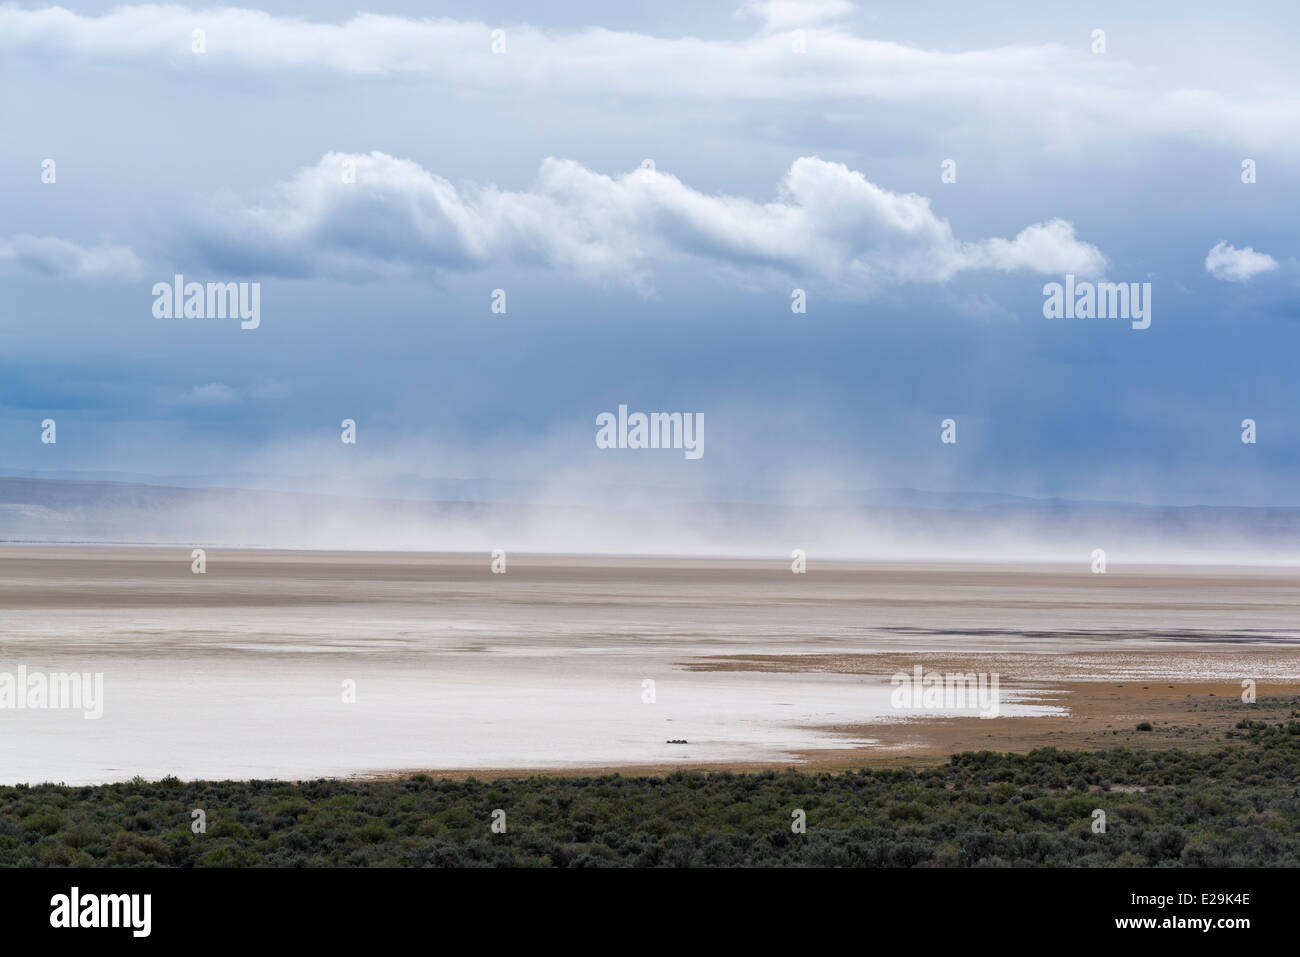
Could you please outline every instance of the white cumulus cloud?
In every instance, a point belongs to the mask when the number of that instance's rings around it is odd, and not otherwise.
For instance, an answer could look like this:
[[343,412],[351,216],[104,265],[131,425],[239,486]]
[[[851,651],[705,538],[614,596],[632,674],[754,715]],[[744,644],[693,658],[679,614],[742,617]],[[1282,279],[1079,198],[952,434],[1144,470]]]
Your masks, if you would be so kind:
[[[498,264],[536,267],[588,278],[607,278],[645,286],[664,263],[691,262],[757,277],[820,278],[847,292],[866,294],[881,286],[908,282],[941,283],[968,269],[1097,275],[1107,262],[1098,248],[1077,238],[1071,224],[1059,219],[1027,226],[1012,238],[960,240],[924,196],[887,190],[842,164],[804,156],[793,163],[771,200],[701,192],[662,171],[634,170],[614,177],[569,160],[546,159],[531,189],[516,192],[493,186],[457,186],[412,161],[374,152],[367,154],[331,153],[273,190],[262,203],[223,208],[192,238],[216,265],[237,271],[370,279],[434,269],[463,270]],[[355,182],[345,182],[344,170],[355,170]]]
[[1221,240],[1209,252],[1205,260],[1205,270],[1216,279],[1238,282],[1245,282],[1262,273],[1277,269],[1279,264],[1271,255],[1256,251],[1250,247],[1239,249]]

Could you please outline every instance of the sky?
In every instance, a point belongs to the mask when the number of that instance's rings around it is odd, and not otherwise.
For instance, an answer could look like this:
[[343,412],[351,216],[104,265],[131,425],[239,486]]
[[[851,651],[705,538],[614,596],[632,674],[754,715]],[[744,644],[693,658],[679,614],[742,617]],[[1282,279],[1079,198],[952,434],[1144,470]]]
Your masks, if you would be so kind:
[[[848,501],[860,490],[896,488],[1170,505],[1300,506],[1296,358],[1300,351],[1298,18],[1292,4],[895,4],[779,0],[742,4],[387,3],[357,15],[354,3],[295,3],[250,7],[0,5],[0,472],[377,493],[615,499],[649,490],[679,500]],[[705,451],[598,448],[596,418],[618,409],[702,415]],[[196,283],[258,283],[258,327],[230,319],[158,317],[155,288],[179,274]],[[1044,285],[1076,281],[1149,284],[1150,327],[1119,318],[1047,318]],[[341,442],[342,420],[356,422],[356,444]],[[1255,420],[1255,443],[1242,442],[1243,419]]]

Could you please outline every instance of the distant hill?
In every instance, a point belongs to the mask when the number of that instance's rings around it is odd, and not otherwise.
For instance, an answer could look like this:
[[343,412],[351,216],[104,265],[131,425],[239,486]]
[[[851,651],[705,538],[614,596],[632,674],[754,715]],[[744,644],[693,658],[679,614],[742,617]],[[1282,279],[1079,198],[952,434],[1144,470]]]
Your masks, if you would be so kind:
[[1300,510],[1284,508],[1165,507],[1030,499],[992,494],[952,495],[903,489],[880,491],[870,505],[855,502],[835,507],[792,507],[762,504],[687,502],[621,506],[368,498],[236,488],[197,488],[94,480],[0,477],[0,541],[197,544],[387,550],[469,551],[505,548],[519,551],[764,556],[787,558],[794,548],[805,548],[811,557],[882,559],[1010,559],[1087,561],[1095,548],[1104,548],[1110,561],[1173,561],[1216,564],[1249,563],[1300,564]]

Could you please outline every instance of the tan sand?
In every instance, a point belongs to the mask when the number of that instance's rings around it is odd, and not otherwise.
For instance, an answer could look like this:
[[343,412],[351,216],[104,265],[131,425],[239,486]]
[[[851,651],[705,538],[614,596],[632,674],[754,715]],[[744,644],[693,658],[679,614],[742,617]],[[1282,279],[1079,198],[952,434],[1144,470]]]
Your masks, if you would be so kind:
[[[1066,717],[925,717],[832,728],[847,735],[873,737],[873,747],[801,754],[802,761],[820,768],[937,763],[958,752],[981,750],[1020,753],[1047,746],[1063,750],[1093,750],[1120,747],[1151,750],[1173,748],[1201,751],[1223,746],[1226,733],[1244,719],[1273,722],[1300,719],[1300,678],[1292,677],[1300,663],[1300,649],[1170,655],[1158,652],[1132,652],[1120,655],[889,655],[734,656],[688,662],[692,670],[763,671],[823,671],[886,676],[909,672],[919,662],[927,672],[965,673],[982,669],[999,672],[1003,687],[1041,689],[1032,696],[1066,709]],[[1189,671],[1237,672],[1256,681],[1254,703],[1244,702],[1240,680],[1199,681],[1167,676]],[[1152,731],[1136,731],[1137,724],[1150,722]]]

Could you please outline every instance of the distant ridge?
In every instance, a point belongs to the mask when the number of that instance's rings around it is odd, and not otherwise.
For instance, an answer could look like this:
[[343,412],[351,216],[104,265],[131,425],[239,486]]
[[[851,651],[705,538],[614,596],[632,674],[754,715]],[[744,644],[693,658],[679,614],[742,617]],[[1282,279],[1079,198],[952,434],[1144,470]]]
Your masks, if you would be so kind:
[[173,544],[379,550],[466,551],[501,548],[536,552],[766,556],[787,560],[793,549],[805,549],[813,557],[897,560],[1041,560],[1086,562],[1094,549],[1104,549],[1112,561],[1229,564],[1300,564],[1300,509],[1081,503],[1000,496],[956,496],[890,489],[883,504],[796,506],[735,502],[645,502],[635,505],[428,500],[230,488],[192,488],[99,480],[0,477],[0,541],[32,543]]

